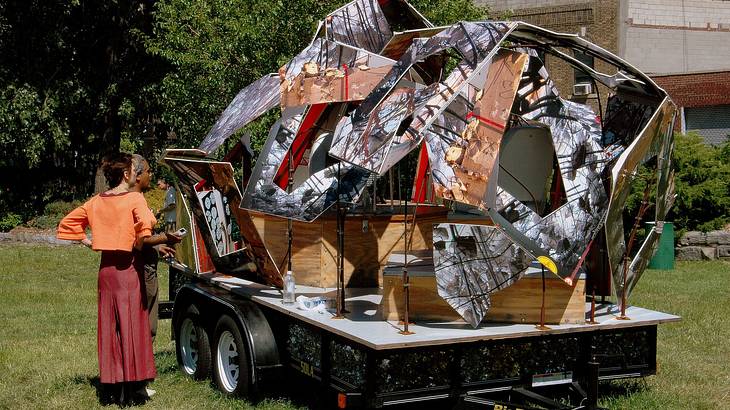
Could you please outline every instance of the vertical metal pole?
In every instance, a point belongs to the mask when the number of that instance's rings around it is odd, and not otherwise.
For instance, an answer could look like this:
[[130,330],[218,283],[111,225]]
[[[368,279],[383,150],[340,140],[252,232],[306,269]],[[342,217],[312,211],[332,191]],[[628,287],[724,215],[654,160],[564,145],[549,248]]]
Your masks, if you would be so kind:
[[595,299],[595,284],[593,284],[592,289],[592,297],[591,302],[590,317],[588,321],[587,320],[587,324],[598,324],[595,320],[595,306],[596,308]]
[[[288,270],[293,272],[292,263],[292,235],[293,231],[292,218],[288,218],[287,223],[288,245]],[[291,148],[288,153],[288,179],[287,192],[291,194],[293,187],[293,165],[292,163],[293,157]]]
[[542,301],[540,315],[540,323],[535,327],[539,330],[550,330],[550,328],[545,325],[545,301],[546,295],[545,272],[545,268],[541,264],[542,293]]
[[[409,287],[408,264],[408,254],[409,250],[408,241],[408,199],[406,195],[404,211],[404,261],[402,281],[403,281],[404,307],[404,318],[403,322],[404,326],[403,330],[398,333],[406,335],[414,334],[409,330]],[[400,189],[399,191],[399,197],[400,195]]]
[[341,287],[340,297],[341,313],[349,313],[345,306],[345,296],[344,273],[344,265],[345,227],[345,218],[347,210],[347,206],[341,209],[338,215],[339,223],[339,244],[338,253],[339,259],[338,263],[339,267],[338,272],[338,282]]
[[336,294],[336,315],[332,318],[339,319],[344,318],[343,311],[344,300],[341,287],[341,270],[342,266],[340,262],[342,251],[341,241],[342,241],[340,220],[341,216],[340,195],[341,177],[340,170],[341,172],[341,163],[338,163],[337,172],[337,191],[336,212],[337,246],[337,255]]
[[393,174],[393,170],[391,167],[388,172],[389,176],[389,183],[390,203],[391,213],[394,214],[394,187]]
[[373,214],[376,213],[377,207],[377,200],[378,196],[377,191],[377,178],[376,178],[374,179],[373,180],[373,194],[371,199],[372,201],[372,210]]

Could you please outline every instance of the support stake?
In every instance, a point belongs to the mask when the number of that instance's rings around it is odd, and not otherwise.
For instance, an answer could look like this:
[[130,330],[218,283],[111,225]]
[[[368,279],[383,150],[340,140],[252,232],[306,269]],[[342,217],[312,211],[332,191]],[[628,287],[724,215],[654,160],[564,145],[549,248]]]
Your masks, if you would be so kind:
[[341,174],[341,166],[338,162],[337,189],[336,214],[337,238],[337,264],[336,287],[336,312],[332,319],[344,319],[346,311],[344,306],[345,302],[344,288],[343,284],[344,280],[343,263],[344,257],[343,253],[344,249],[344,237],[342,215],[340,200]]
[[540,315],[540,323],[536,327],[537,330],[545,331],[546,330],[551,330],[551,328],[545,325],[545,305],[546,293],[545,274],[545,270],[544,266],[541,266],[542,291],[542,299]]
[[595,285],[593,285],[592,288],[592,295],[591,302],[590,317],[586,324],[594,325],[598,323],[595,320]]
[[409,331],[409,288],[408,263],[408,220],[407,222],[408,214],[408,199],[406,195],[404,213],[404,261],[403,276],[402,278],[403,282],[404,304],[404,316],[403,321],[404,329],[398,333],[404,335],[412,335],[414,332]]

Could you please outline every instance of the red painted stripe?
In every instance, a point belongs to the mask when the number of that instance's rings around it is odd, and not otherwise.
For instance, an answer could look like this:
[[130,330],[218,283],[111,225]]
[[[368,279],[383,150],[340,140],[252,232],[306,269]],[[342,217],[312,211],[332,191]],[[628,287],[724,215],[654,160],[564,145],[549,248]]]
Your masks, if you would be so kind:
[[496,122],[480,116],[473,113],[474,112],[469,112],[466,117],[467,120],[474,118],[485,124],[493,127],[503,131],[505,129],[505,125]]

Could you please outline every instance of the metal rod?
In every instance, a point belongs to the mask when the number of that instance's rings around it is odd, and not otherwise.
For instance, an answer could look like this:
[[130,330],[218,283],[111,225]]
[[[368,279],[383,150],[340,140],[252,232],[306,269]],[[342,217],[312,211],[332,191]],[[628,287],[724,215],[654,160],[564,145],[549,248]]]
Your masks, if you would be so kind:
[[[403,319],[404,328],[400,333],[404,335],[409,335],[414,333],[409,330],[409,287],[408,264],[408,251],[409,253],[408,244],[408,199],[406,195],[404,213],[404,260],[402,282],[403,280],[404,306],[404,321]],[[400,189],[399,191],[399,197],[400,195]]]
[[621,305],[621,314],[616,318],[620,320],[631,320],[626,314],[627,294],[627,275],[629,264],[629,255],[633,246],[637,231],[644,214],[649,209],[649,198],[653,180],[653,178],[647,181],[640,207],[635,218],[634,226],[632,228],[624,257],[622,284]]
[[394,187],[393,174],[393,170],[391,167],[388,172],[389,176],[389,183],[390,203],[391,213],[394,214]]
[[595,306],[596,308],[595,301],[595,284],[593,284],[592,287],[592,295],[591,302],[590,317],[588,321],[587,320],[587,324],[598,324],[595,320]]
[[338,251],[339,259],[338,263],[339,265],[338,274],[339,276],[338,281],[341,287],[340,298],[342,308],[341,313],[349,313],[345,305],[345,295],[344,272],[344,263],[345,259],[344,255],[345,247],[345,227],[347,207],[342,207],[338,216],[340,228],[339,231],[339,247]]
[[372,188],[373,186],[373,194],[371,199],[372,203],[372,210],[373,214],[376,213],[377,209],[377,201],[378,197],[377,186],[377,178],[374,178]]
[[[288,259],[287,262],[288,270],[293,272],[292,263],[292,241],[293,227],[292,218],[288,218],[287,223],[288,246],[287,255]],[[288,152],[288,177],[287,192],[291,194],[293,187],[293,159],[292,148]]]
[[338,162],[337,173],[337,191],[336,212],[337,246],[337,264],[336,287],[336,312],[333,318],[338,319],[344,318],[343,312],[344,304],[344,300],[341,287],[341,278],[340,271],[342,267],[340,261],[342,254],[342,246],[341,225],[340,221],[341,211],[340,198],[341,176],[340,172],[341,170],[341,163]]
[[545,272],[545,268],[541,264],[542,293],[542,299],[540,315],[540,323],[535,327],[539,330],[550,330],[550,328],[545,325],[545,307],[546,293]]

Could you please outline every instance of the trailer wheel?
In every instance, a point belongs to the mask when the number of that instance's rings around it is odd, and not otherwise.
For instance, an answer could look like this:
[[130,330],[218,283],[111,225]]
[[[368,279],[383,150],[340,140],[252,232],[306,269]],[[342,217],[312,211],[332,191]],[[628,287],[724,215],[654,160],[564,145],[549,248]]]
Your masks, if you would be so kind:
[[207,378],[210,372],[211,366],[211,349],[208,336],[206,331],[203,327],[199,325],[199,312],[195,306],[191,304],[185,312],[182,318],[176,321],[177,325],[175,330],[176,342],[176,353],[178,364],[184,373],[196,380],[201,380]]
[[248,353],[237,324],[230,316],[223,315],[219,320],[216,326],[214,341],[214,349],[215,353],[214,366],[214,378],[218,387],[224,394],[233,396],[246,397],[250,392],[250,372],[248,358]]

